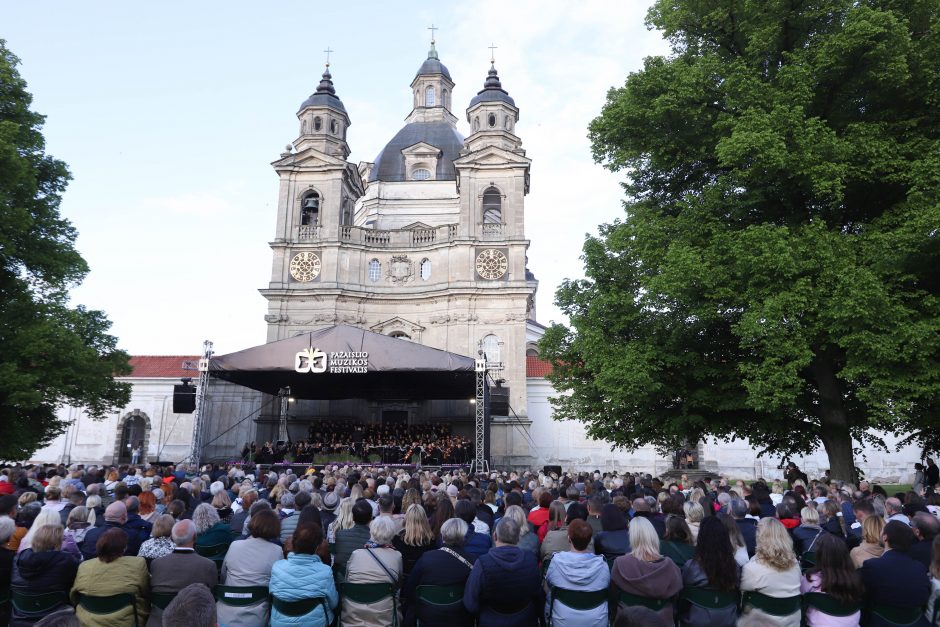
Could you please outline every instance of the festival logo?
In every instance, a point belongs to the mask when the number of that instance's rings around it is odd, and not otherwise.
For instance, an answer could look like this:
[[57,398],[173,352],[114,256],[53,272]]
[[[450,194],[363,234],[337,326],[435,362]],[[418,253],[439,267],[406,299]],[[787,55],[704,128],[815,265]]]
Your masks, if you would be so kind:
[[368,352],[332,352],[328,354],[317,348],[311,347],[295,353],[294,370],[299,373],[323,373],[328,371],[333,374],[364,374],[368,372]]
[[315,349],[311,347],[298,352],[295,356],[294,368],[297,373],[324,373],[327,369],[327,354],[319,349]]

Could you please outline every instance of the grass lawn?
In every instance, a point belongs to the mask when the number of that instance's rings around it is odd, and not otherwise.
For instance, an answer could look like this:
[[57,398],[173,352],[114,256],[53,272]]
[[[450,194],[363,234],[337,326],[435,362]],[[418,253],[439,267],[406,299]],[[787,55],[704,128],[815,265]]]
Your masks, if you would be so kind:
[[895,493],[902,492],[906,493],[912,489],[912,485],[908,484],[878,484],[882,487],[889,496],[893,496]]

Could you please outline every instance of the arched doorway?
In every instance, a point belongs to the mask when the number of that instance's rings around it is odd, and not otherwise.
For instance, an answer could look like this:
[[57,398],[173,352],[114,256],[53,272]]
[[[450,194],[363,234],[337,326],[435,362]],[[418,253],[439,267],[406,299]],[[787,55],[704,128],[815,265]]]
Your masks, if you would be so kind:
[[147,451],[149,443],[150,421],[146,414],[139,410],[135,410],[124,416],[118,430],[114,454],[114,463],[124,464],[132,462],[132,450],[139,445],[141,449],[141,455],[138,463],[144,463],[147,458]]

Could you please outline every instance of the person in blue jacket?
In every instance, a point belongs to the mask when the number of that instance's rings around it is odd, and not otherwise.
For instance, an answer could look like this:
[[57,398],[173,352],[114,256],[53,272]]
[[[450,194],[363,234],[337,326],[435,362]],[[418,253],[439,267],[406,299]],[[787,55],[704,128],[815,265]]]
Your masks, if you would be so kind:
[[[317,549],[323,540],[323,533],[319,526],[314,523],[301,523],[295,530],[293,536],[293,552],[289,553],[287,559],[278,561],[273,565],[269,586],[271,595],[275,600],[272,605],[270,623],[271,627],[303,626],[308,627],[325,627],[333,621],[334,613],[339,601],[339,597],[334,581],[331,567],[323,563],[316,554]],[[307,613],[299,616],[288,616],[280,613],[277,608],[277,600],[286,601],[296,601],[320,596],[324,601],[316,606]]]

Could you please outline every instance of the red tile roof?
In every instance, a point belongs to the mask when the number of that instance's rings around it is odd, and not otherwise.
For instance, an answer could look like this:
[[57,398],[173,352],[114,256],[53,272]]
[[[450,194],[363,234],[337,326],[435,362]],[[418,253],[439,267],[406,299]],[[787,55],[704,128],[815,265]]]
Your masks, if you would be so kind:
[[539,378],[543,378],[552,372],[552,365],[548,362],[532,356],[526,356],[526,373],[527,377]]
[[201,356],[185,355],[183,356],[132,356],[129,361],[133,371],[130,377],[154,378],[180,378],[184,377],[199,378],[198,363]]

